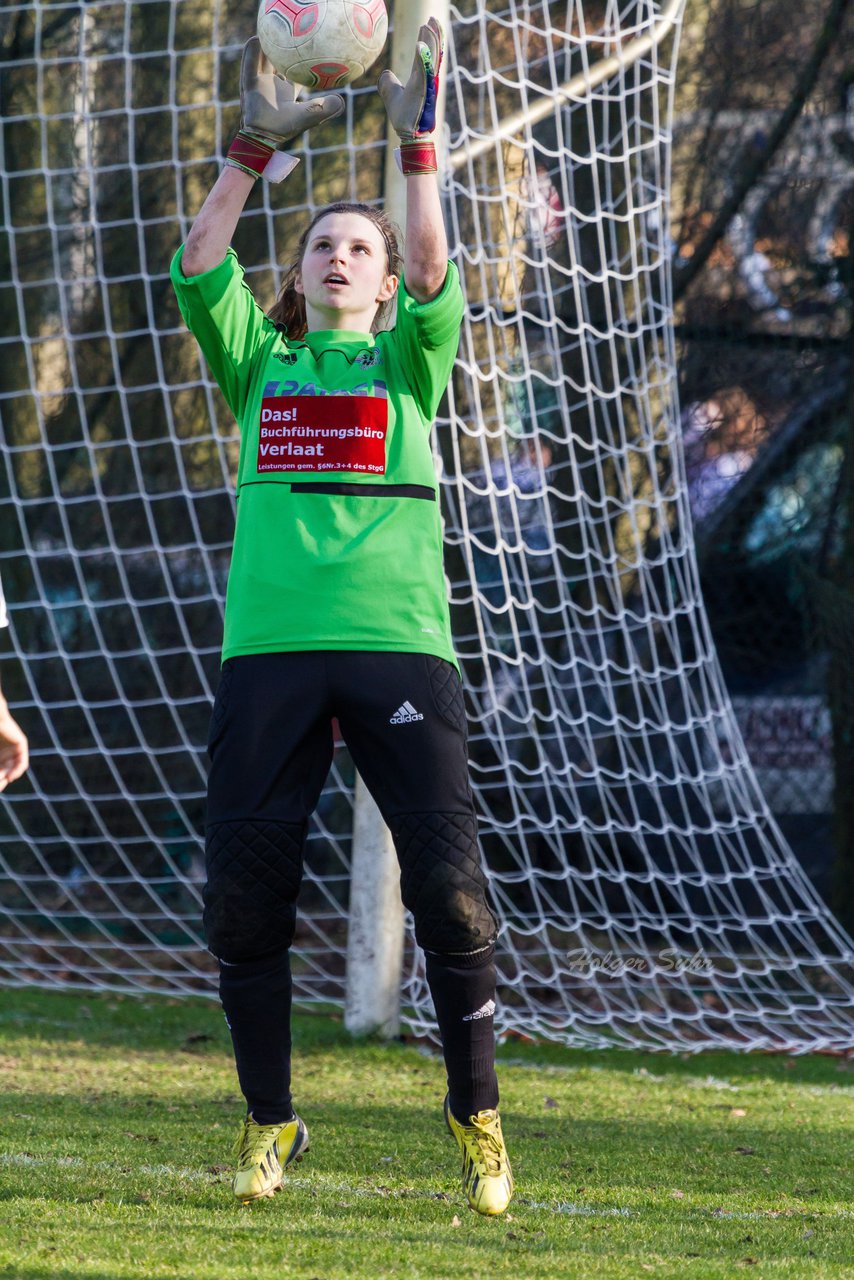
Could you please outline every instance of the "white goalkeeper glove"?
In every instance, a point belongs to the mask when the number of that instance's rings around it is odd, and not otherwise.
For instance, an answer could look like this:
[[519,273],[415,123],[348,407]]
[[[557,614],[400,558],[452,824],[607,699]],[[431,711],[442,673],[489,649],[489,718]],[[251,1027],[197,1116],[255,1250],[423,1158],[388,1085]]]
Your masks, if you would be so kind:
[[257,177],[263,175],[268,181],[279,182],[298,164],[298,157],[280,153],[278,148],[291,141],[307,130],[340,114],[344,109],[344,99],[338,94],[297,101],[297,89],[277,72],[262,50],[258,38],[254,36],[245,44],[241,65],[240,85],[241,93],[241,125],[227,153],[226,163]]
[[436,110],[439,86],[439,75],[443,56],[444,40],[442,26],[433,16],[420,28],[413,65],[405,87],[391,71],[383,71],[378,83],[378,90],[384,102],[390,123],[400,138],[401,145],[397,155],[399,167],[405,176],[420,173],[436,173],[437,167],[435,147],[431,136],[436,127]]

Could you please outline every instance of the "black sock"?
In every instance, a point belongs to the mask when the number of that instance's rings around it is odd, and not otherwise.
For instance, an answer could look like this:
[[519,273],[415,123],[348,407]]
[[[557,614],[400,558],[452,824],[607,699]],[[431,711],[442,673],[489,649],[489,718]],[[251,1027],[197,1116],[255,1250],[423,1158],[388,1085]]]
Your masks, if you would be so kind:
[[499,1098],[495,1061],[494,1020],[496,977],[492,946],[487,951],[461,955],[446,956],[426,951],[426,976],[433,1000],[442,1040],[448,1083],[450,1109],[457,1120],[466,1124],[470,1115],[486,1109],[496,1109]]
[[288,951],[263,960],[220,965],[220,998],[231,1033],[239,1084],[253,1119],[258,1124],[279,1124],[293,1118],[290,1084],[291,1039],[290,1024],[292,985]]

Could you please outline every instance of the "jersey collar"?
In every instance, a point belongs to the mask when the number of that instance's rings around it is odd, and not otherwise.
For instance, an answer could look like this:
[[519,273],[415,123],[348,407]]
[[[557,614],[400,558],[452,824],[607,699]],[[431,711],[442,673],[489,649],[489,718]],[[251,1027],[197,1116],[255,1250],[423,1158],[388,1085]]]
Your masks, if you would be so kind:
[[316,356],[326,351],[339,350],[347,356],[351,357],[360,350],[374,346],[374,336],[368,333],[338,329],[310,331],[306,333],[301,340],[311,351]]

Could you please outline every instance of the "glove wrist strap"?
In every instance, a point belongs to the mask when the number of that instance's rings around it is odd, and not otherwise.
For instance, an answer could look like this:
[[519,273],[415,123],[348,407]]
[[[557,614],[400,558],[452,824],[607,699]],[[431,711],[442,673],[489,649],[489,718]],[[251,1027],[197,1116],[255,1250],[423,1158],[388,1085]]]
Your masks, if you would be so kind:
[[276,150],[275,146],[267,143],[257,135],[251,134],[244,130],[239,130],[227,152],[226,164],[239,168],[255,179],[262,175],[268,182],[279,183],[299,164],[299,157]]
[[438,166],[435,145],[429,137],[401,140],[400,148],[396,150],[395,155],[399,168],[404,176],[410,176],[414,174],[433,174],[438,172]]
[[237,133],[228,150],[226,158],[226,163],[242,169],[256,178],[261,176],[274,153],[275,148],[241,129]]

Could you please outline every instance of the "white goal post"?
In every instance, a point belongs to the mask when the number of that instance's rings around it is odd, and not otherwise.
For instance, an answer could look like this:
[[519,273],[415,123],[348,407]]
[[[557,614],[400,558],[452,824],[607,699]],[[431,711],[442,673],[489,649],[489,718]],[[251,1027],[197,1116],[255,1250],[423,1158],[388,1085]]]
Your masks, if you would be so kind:
[[[354,797],[354,819],[350,885],[344,1025],[355,1034],[398,1035],[400,1030],[400,999],[404,943],[404,914],[400,896],[398,863],[391,835],[366,787],[357,779]],[[403,84],[407,80],[420,27],[433,15],[447,31],[450,17],[448,0],[416,0],[395,8],[390,68]],[[394,160],[395,140],[392,135],[387,142],[383,173],[386,212],[400,229],[405,228],[405,181]],[[436,108],[436,130],[441,137],[444,127],[444,92],[440,92]]]

